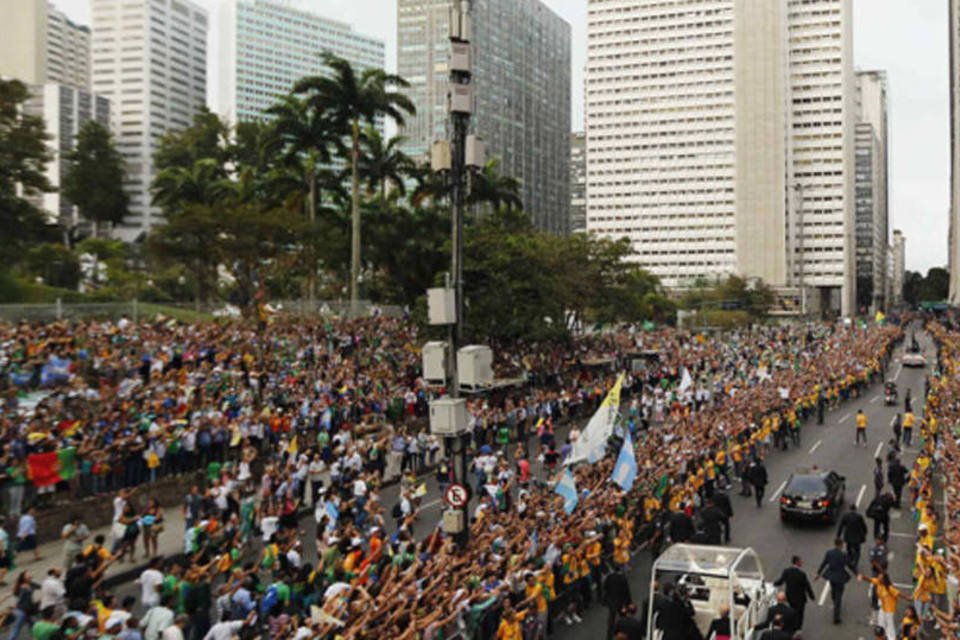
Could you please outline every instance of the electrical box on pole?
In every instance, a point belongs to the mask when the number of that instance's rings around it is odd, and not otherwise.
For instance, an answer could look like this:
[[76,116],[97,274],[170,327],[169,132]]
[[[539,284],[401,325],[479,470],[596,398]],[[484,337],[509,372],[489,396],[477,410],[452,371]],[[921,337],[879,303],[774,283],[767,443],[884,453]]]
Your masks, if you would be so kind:
[[450,372],[450,360],[447,341],[430,341],[425,344],[422,350],[423,379],[428,383],[441,385],[445,383]]
[[447,287],[440,287],[428,289],[428,321],[430,325],[452,325],[456,323],[456,306],[455,289]]
[[458,436],[466,432],[468,428],[467,419],[466,401],[462,398],[441,397],[430,402],[429,411],[430,430],[433,434],[446,437]]
[[451,151],[449,141],[445,140],[440,140],[433,142],[431,149],[431,170],[435,172],[447,172],[451,170],[452,164]]
[[457,350],[457,368],[459,375],[459,382],[461,389],[475,390],[492,387],[494,379],[492,364],[493,360],[492,351],[487,345],[469,345]]
[[485,142],[478,135],[467,135],[465,149],[465,165],[469,168],[482,169],[486,162],[486,155]]
[[451,114],[468,115],[472,114],[472,85],[468,84],[451,84],[449,88],[449,110]]

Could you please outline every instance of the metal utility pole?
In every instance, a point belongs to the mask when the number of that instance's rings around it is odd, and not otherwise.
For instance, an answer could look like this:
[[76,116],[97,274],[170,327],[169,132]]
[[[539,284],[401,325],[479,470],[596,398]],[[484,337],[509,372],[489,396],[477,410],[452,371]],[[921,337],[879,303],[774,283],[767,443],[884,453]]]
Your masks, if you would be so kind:
[[[458,350],[463,341],[463,234],[464,210],[467,192],[466,147],[467,132],[473,105],[472,66],[470,0],[455,0],[449,14],[449,35],[451,46],[449,89],[450,139],[451,162],[450,167],[452,216],[451,233],[451,273],[454,291],[455,321],[448,329],[449,350],[451,362],[451,385],[449,392],[452,398],[458,398],[460,394],[460,383],[457,362]],[[456,479],[468,487],[468,470],[467,451],[470,435],[465,431],[459,438],[460,468]],[[465,547],[469,539],[468,505],[463,505],[463,531],[456,536],[458,543]],[[457,437],[447,438],[447,449],[453,453]]]

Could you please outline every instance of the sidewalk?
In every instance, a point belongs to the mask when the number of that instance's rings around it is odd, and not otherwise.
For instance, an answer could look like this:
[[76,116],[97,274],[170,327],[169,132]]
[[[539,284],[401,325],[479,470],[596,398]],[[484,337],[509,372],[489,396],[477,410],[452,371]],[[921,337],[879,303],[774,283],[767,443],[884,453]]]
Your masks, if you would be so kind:
[[[50,568],[64,566],[64,542],[60,540],[39,544],[38,549],[41,560],[35,561],[31,552],[17,553],[15,561],[16,569],[10,571],[5,579],[9,586],[0,587],[0,610],[12,605],[14,600],[12,586],[20,572],[25,570],[30,572],[35,582],[42,582]],[[158,555],[165,557],[174,556],[183,552],[185,521],[181,508],[164,509],[164,528],[158,537]],[[138,577],[147,565],[147,561],[143,556],[142,536],[137,538],[134,561],[115,562],[106,569],[104,583],[109,586],[128,582]],[[87,542],[91,543],[96,535],[104,535],[107,549],[112,543],[110,526],[92,529]],[[15,537],[11,537],[12,543],[16,544]]]

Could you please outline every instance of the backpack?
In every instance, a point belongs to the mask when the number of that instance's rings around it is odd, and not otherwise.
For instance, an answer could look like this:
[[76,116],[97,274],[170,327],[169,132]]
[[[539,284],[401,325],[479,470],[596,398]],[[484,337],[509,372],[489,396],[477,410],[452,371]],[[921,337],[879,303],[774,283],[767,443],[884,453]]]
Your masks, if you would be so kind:
[[400,502],[398,501],[393,505],[391,512],[391,516],[395,519],[401,519],[403,516],[403,514]]
[[882,516],[882,510],[879,503],[879,500],[875,498],[872,500],[867,508],[866,513],[867,517],[874,519]]

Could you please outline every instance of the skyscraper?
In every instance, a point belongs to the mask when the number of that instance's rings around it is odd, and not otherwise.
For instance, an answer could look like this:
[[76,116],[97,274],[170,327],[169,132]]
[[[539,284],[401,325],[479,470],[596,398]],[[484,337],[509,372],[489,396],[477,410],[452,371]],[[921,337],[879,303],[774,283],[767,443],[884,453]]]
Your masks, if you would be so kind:
[[0,22],[3,26],[3,36],[0,40],[0,75],[18,79],[29,85],[39,85],[47,83],[57,83],[86,90],[90,89],[90,28],[75,24],[53,5],[44,0],[16,0],[8,2],[0,2]]
[[855,160],[856,182],[855,187],[857,308],[882,307],[885,301],[886,258],[888,218],[887,151],[888,146],[887,113],[887,85],[885,71],[861,71],[856,73],[857,83],[857,111]]
[[651,0],[593,0],[588,7],[588,57],[586,79],[587,176],[587,228],[609,237],[629,237],[638,252],[637,261],[672,287],[682,287],[732,274],[761,279],[776,287],[817,287],[816,308],[830,307],[848,314],[853,305],[853,170],[854,116],[850,0],[678,0],[668,3]]
[[110,99],[112,129],[127,165],[128,178],[125,187],[130,197],[130,215],[116,231],[123,240],[132,240],[158,222],[160,210],[151,205],[150,185],[154,176],[153,154],[163,133],[189,128],[195,114],[206,105],[206,44],[208,21],[206,11],[188,0],[92,0],[93,31],[92,48],[93,90]]
[[570,232],[580,232],[586,230],[586,135],[582,132],[574,132],[570,136]]
[[960,0],[949,0],[949,17],[948,21],[949,41],[950,116],[951,168],[951,200],[949,218],[948,251],[948,264],[950,275],[949,300],[953,305],[960,305]]
[[277,96],[289,93],[294,83],[301,78],[323,72],[321,52],[328,51],[350,62],[356,69],[385,68],[385,48],[384,41],[355,32],[350,25],[323,17],[276,0],[228,0],[219,7],[218,55],[210,61],[219,67],[219,84],[217,112],[232,122],[261,117],[264,110],[275,102]]
[[50,82],[42,85],[31,85],[31,96],[24,106],[26,113],[44,118],[47,134],[51,137],[47,143],[52,156],[45,169],[48,182],[58,190],[34,196],[33,203],[47,213],[47,223],[61,225],[67,230],[81,223],[75,207],[61,195],[59,189],[67,172],[68,164],[64,159],[74,149],[77,135],[88,121],[95,120],[106,127],[110,127],[110,103],[105,97],[94,94],[85,89],[77,88],[63,84]]
[[901,231],[895,229],[893,232],[893,260],[891,296],[893,305],[898,305],[903,303],[903,295],[905,276],[905,239]]
[[[475,100],[470,130],[485,140],[488,157],[498,157],[500,173],[520,180],[523,205],[539,228],[560,233],[569,230],[569,192],[571,37],[570,26],[538,0],[472,0],[472,80]],[[417,115],[410,117],[401,132],[406,138],[405,150],[413,156],[425,158],[433,141],[447,138],[448,59],[450,54],[448,13],[453,0],[398,0],[398,73],[412,84],[406,93],[416,105]]]

